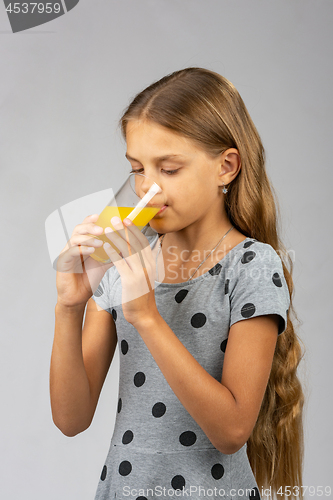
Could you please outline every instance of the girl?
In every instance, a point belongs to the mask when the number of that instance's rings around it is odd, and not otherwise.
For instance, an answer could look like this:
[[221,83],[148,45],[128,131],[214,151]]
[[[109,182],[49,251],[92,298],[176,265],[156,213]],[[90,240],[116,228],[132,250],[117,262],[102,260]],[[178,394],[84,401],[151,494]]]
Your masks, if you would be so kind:
[[[112,264],[98,264],[89,256],[102,242],[95,238],[87,239],[88,234],[100,235],[103,230],[96,225],[97,214],[86,218],[74,231],[69,244],[59,257],[57,279],[58,298],[50,375],[51,404],[54,422],[66,436],[73,436],[89,428],[118,340],[120,360],[120,379],[117,417],[109,451],[102,470],[95,499],[130,498],[141,500],[156,496],[226,499],[260,499],[262,494],[278,494],[278,498],[302,496],[303,429],[302,425],[303,391],[295,372],[303,354],[291,320],[293,283],[291,275],[278,253],[284,249],[278,235],[276,210],[272,187],[265,171],[264,150],[258,133],[237,90],[229,81],[214,72],[199,68],[188,68],[164,77],[137,95],[121,117],[122,132],[127,144],[126,154],[133,171],[143,173],[161,185],[164,207],[142,232],[129,221],[112,220],[115,231],[106,232],[111,243],[103,245]],[[78,261],[83,263],[83,273],[75,273]],[[111,244],[121,251],[120,257]]]

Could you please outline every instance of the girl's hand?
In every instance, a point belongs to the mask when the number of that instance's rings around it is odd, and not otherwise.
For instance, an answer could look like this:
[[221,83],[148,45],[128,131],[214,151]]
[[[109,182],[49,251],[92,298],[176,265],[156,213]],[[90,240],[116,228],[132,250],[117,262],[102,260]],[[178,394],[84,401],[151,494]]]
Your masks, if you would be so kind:
[[[115,232],[110,228],[105,228],[105,233],[111,244],[104,242],[104,249],[116,267],[121,277],[122,287],[122,308],[125,319],[134,326],[143,320],[153,315],[159,314],[156,306],[154,290],[155,286],[155,277],[156,267],[155,262],[158,246],[152,251],[148,240],[136,226],[128,219],[124,219],[123,224],[118,217],[112,217],[111,223],[115,229]],[[120,255],[113,247],[114,246],[120,251]]]
[[74,230],[70,239],[60,254],[57,261],[57,270],[56,283],[58,294],[58,302],[69,307],[81,305],[85,305],[96,289],[107,269],[113,266],[113,263],[104,264],[95,260],[90,257],[95,248],[103,246],[103,241],[90,236],[93,235],[99,236],[103,233],[103,229],[95,224],[98,218],[98,213],[85,218],[82,224],[77,225]]

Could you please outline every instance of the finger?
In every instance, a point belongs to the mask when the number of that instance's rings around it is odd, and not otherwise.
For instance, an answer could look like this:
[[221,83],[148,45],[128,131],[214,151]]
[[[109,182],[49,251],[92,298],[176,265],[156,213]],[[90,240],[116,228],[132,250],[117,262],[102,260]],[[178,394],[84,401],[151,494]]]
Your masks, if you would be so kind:
[[114,260],[114,264],[118,270],[121,276],[123,285],[122,299],[122,303],[126,303],[150,292],[153,288],[147,270],[140,262],[139,252],[127,258],[119,257],[109,244],[105,242],[104,249],[109,256],[110,260]]
[[96,236],[87,235],[83,235],[75,234],[70,240],[71,246],[83,245],[84,246],[92,246],[98,248],[102,246],[103,245],[103,241]]
[[99,214],[94,214],[87,216],[83,221],[83,223],[96,222],[99,216]]
[[61,253],[57,261],[57,270],[61,272],[73,272],[73,265],[75,266],[77,262],[77,265],[80,270],[79,272],[83,273],[81,264],[95,251],[95,247],[83,246],[74,246],[65,251]]
[[159,244],[154,246],[154,251],[151,249],[149,240],[146,237],[130,219],[126,218],[123,221],[123,225],[131,232],[133,236],[137,238],[138,242],[142,248],[138,253],[140,257],[141,263],[143,269],[147,269],[149,276],[154,276],[153,280],[155,280],[156,256],[159,248]]
[[83,245],[77,245],[69,248],[66,252],[66,257],[63,259],[68,260],[74,258],[72,257],[77,257],[81,255],[89,255],[95,251],[95,248],[91,246]]
[[128,269],[132,269],[128,262],[126,260],[123,256],[121,252],[119,253],[116,251],[110,243],[106,242],[107,243],[104,243],[103,247],[105,251],[120,273],[122,272],[126,272]]
[[103,227],[96,225],[95,223],[89,222],[90,223],[85,223],[77,225],[74,229],[73,234],[93,234],[100,235],[104,232]]
[[108,226],[105,230],[105,234],[111,244],[121,253],[123,257],[127,257],[137,253],[138,250],[140,250],[140,246],[138,249],[138,243],[133,236],[134,235],[129,235],[127,229],[122,229],[114,230]]
[[[114,228],[114,231],[109,227],[105,229],[105,233],[108,238],[113,243],[118,247],[124,257],[132,255],[143,249],[135,233],[122,223],[118,217],[114,217],[111,219],[111,223]],[[136,228],[139,233],[140,231]]]
[[149,241],[136,225],[130,220],[130,219],[126,218],[123,220],[123,224],[139,242],[142,249],[148,247],[146,246],[150,246]]

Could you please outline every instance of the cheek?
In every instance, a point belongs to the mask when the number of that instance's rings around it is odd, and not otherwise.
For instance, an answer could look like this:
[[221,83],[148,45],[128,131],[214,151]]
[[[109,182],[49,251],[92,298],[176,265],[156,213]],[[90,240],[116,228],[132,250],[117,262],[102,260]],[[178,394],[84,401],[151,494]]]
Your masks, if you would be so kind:
[[197,179],[191,180],[186,184],[185,190],[187,194],[187,198],[190,202],[199,203],[206,200],[212,193],[212,184],[208,178],[204,178],[199,180]]
[[184,185],[182,189],[175,190],[172,194],[172,197],[170,201],[175,212],[177,212],[180,216],[192,219],[193,217],[195,218],[201,214],[203,207],[204,201],[207,197],[203,189],[198,185],[187,183],[187,185]]
[[167,188],[166,192],[167,194],[166,199],[168,204],[171,205],[182,203],[187,200],[188,192],[185,182],[181,182],[177,183],[174,183]]
[[202,178],[198,178],[193,175],[176,183],[175,181],[168,189],[167,203],[173,206],[181,211],[190,207],[195,212],[197,207],[201,206],[204,203],[208,201],[213,194],[212,189],[212,180],[207,177]]

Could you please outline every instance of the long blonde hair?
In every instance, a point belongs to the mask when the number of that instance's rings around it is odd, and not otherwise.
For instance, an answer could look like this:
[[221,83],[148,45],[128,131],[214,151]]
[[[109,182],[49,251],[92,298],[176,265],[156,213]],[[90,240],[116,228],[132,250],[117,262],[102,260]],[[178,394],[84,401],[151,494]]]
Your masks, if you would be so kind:
[[228,186],[228,192],[225,196],[225,208],[231,224],[245,235],[271,245],[280,256],[290,296],[286,330],[278,337],[271,372],[257,421],[247,444],[247,454],[259,488],[270,488],[273,495],[279,493],[277,498],[293,498],[294,493],[302,498],[302,476],[304,453],[303,418],[304,393],[296,372],[303,355],[299,339],[292,322],[298,319],[292,303],[294,288],[292,276],[293,262],[279,236],[280,213],[275,192],[268,178],[265,167],[265,153],[260,137],[240,95],[232,83],[217,73],[201,68],[186,68],[166,76],[139,93],[125,110],[120,122],[122,133],[125,139],[128,120],[144,119],[154,122],[191,139],[209,154],[214,157],[233,147],[239,151],[242,166],[238,175]]

